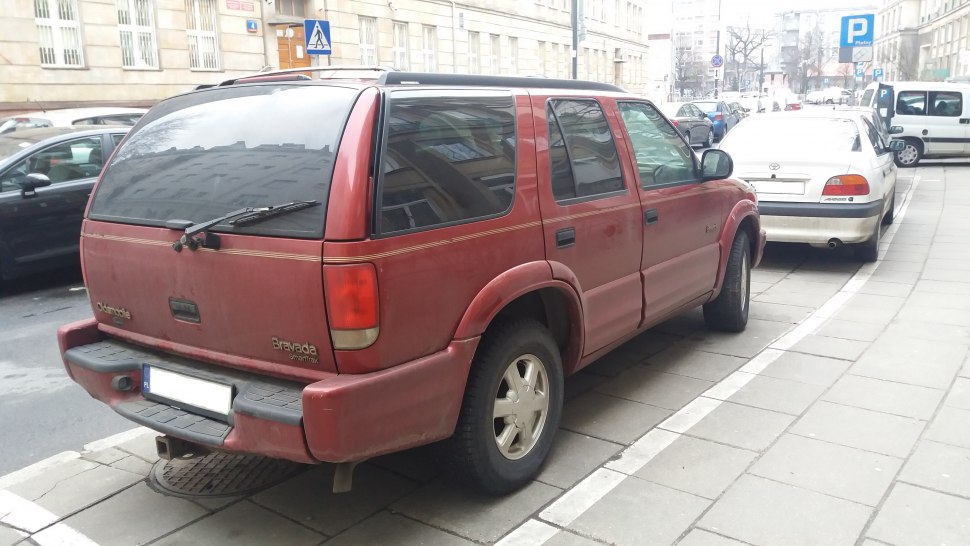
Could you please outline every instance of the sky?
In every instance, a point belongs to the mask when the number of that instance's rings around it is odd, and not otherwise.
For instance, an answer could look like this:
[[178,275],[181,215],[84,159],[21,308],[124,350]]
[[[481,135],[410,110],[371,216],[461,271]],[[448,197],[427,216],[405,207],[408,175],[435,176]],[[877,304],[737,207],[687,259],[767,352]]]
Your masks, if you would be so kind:
[[781,12],[800,9],[824,10],[833,9],[844,9],[856,6],[860,7],[860,13],[874,13],[879,0],[736,0],[722,0],[721,10],[722,14],[722,20],[727,24],[735,24],[742,23],[749,17],[752,27],[770,25],[775,14]]

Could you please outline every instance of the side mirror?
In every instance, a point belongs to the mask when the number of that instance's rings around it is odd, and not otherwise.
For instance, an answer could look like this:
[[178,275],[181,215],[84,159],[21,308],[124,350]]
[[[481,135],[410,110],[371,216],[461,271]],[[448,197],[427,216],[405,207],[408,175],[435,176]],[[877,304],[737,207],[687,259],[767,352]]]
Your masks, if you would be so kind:
[[701,175],[702,181],[715,180],[722,179],[730,177],[733,171],[733,161],[728,153],[718,149],[708,149],[703,153],[701,161]]
[[901,151],[906,147],[906,143],[903,140],[895,139],[890,142],[889,147],[890,151],[896,152]]
[[892,134],[900,134],[904,131],[902,126],[891,126],[889,129],[889,133]]
[[40,173],[30,173],[26,176],[24,181],[20,183],[22,197],[26,198],[36,196],[36,188],[49,186],[51,182],[48,176]]

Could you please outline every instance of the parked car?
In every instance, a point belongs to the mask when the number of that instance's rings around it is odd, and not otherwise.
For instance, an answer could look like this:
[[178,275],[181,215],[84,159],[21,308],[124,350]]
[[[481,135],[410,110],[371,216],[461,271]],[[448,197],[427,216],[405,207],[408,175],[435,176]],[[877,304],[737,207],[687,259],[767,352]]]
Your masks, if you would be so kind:
[[747,111],[748,115],[764,112],[764,107],[763,103],[766,102],[766,98],[755,96],[750,96],[746,97],[742,97],[739,102]]
[[662,106],[663,112],[685,138],[691,146],[703,146],[709,148],[713,145],[714,135],[712,122],[708,117],[706,113],[701,111],[697,106],[691,103],[668,103]]
[[749,110],[743,106],[738,102],[729,102],[728,105],[731,110],[735,115],[739,121],[742,120],[749,115]]
[[732,111],[724,101],[715,101],[695,101],[692,103],[708,115],[708,118],[713,122],[714,136],[715,141],[720,141],[728,131],[732,129],[739,122],[738,118]]
[[129,129],[125,127],[75,127],[20,130],[0,136],[0,279],[6,280],[40,271],[77,264],[82,220],[87,201],[105,159]]
[[390,72],[371,84],[297,80],[220,86],[169,98],[151,110],[110,160],[91,199],[82,237],[85,279],[95,317],[61,327],[58,334],[66,369],[75,382],[125,417],[161,432],[160,455],[171,457],[213,449],[260,454],[308,463],[338,462],[335,489],[346,490],[354,463],[379,455],[445,439],[451,467],[458,478],[491,493],[506,493],[531,481],[548,454],[562,414],[563,379],[649,327],[700,304],[710,328],[738,332],[747,324],[750,270],[761,259],[763,240],[755,195],[749,185],[730,179],[732,159],[719,149],[697,156],[652,103],[611,85],[568,80]]
[[[923,158],[939,158],[970,157],[970,105],[970,84],[938,82],[894,82],[890,84],[873,83],[866,88],[861,99],[861,106],[879,109],[882,116],[889,119],[887,123],[893,136],[904,142],[904,148],[895,154],[896,165],[900,167],[916,167]],[[878,101],[881,90],[885,91],[883,102]]]
[[116,126],[133,126],[147,110],[138,108],[78,108],[72,109],[41,111],[24,113],[0,119],[0,134],[31,128],[105,125]]
[[892,144],[888,133],[871,110],[842,108],[809,110],[791,114],[771,114],[747,119],[719,146],[734,158],[738,177],[750,182],[757,190],[760,210],[769,241],[798,242],[833,248],[845,244],[852,244],[858,256],[865,261],[874,261],[879,253],[880,225],[893,222],[896,169],[892,161],[891,147],[900,147],[901,143]]

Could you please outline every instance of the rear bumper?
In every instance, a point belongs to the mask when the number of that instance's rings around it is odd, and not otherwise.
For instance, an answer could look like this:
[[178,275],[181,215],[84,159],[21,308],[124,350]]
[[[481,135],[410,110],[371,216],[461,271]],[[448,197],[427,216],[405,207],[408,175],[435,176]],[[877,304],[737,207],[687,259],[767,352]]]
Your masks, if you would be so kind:
[[[471,360],[479,338],[453,342],[443,351],[378,372],[355,375],[334,375],[315,383],[301,384],[229,369],[142,348],[116,339],[107,339],[98,331],[94,319],[63,326],[58,332],[64,364],[70,376],[90,394],[129,419],[160,432],[215,449],[256,454],[308,463],[357,461],[443,439],[453,434]],[[142,368],[144,364],[233,386],[234,395],[229,417],[217,418],[203,416],[159,400],[146,399],[141,390]],[[128,391],[119,388],[119,377],[128,377],[132,385]]]
[[859,243],[868,240],[873,234],[881,218],[884,206],[882,199],[870,203],[854,204],[839,204],[760,202],[759,207],[763,227],[766,231],[768,241],[809,243],[819,245],[827,243],[834,238],[844,243]]

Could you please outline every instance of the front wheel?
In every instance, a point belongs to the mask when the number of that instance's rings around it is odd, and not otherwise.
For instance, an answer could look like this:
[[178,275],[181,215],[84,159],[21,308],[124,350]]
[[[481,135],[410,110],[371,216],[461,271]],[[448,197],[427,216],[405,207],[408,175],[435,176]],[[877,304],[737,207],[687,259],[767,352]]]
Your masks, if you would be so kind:
[[730,332],[740,332],[745,329],[748,318],[750,299],[750,248],[749,239],[745,231],[740,230],[733,241],[729,256],[721,291],[716,299],[704,305],[703,312],[705,322],[710,329]]
[[548,455],[561,415],[564,389],[561,357],[554,339],[544,326],[530,318],[499,323],[490,327],[484,336],[473,361],[455,434],[450,441],[450,466],[455,477],[469,485],[490,494],[505,494],[522,487],[534,478]]
[[707,138],[705,142],[705,148],[709,148],[713,147],[714,142],[713,129],[711,129],[708,133]]
[[899,168],[909,168],[916,167],[921,159],[924,152],[922,144],[918,141],[911,139],[905,139],[905,148],[894,153],[894,161]]

